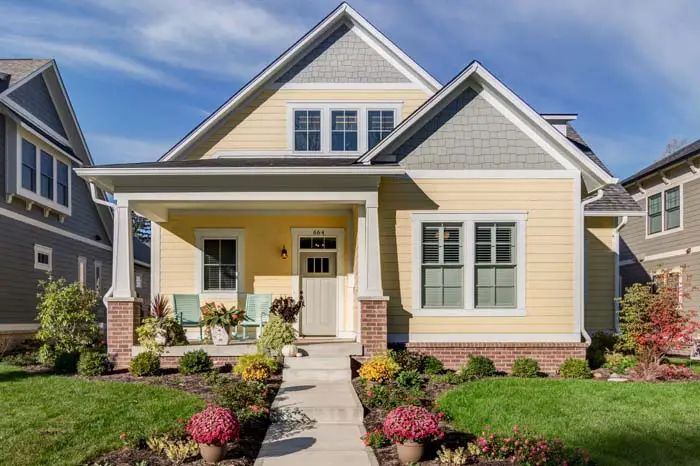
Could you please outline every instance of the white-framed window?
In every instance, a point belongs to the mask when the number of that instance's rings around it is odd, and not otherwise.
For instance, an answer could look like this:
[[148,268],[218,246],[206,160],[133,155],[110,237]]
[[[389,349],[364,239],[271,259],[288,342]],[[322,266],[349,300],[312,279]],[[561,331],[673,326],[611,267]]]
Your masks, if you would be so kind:
[[87,284],[87,259],[82,256],[78,256],[78,281],[84,288]]
[[289,153],[302,155],[312,153],[316,155],[355,156],[365,152],[375,145],[392,131],[401,113],[402,102],[358,102],[354,101],[336,102],[292,101],[287,103],[289,124]]
[[135,277],[135,286],[138,290],[139,289],[143,288],[143,276],[141,273],[137,273]]
[[101,261],[94,261],[94,283],[95,289],[98,294],[101,294],[102,288],[103,265]]
[[24,139],[22,139],[21,148],[21,157],[22,161],[21,168],[21,186],[25,189],[32,192],[36,192],[37,168],[37,158],[36,156],[37,150],[35,145]]
[[52,271],[52,248],[37,244],[34,244],[34,269],[50,272]]
[[678,303],[682,305],[684,296],[683,285],[683,267],[676,267],[667,270],[663,269],[657,270],[652,276],[653,283],[657,286],[666,285],[673,289],[677,292],[678,299]]
[[197,248],[197,276],[198,292],[205,294],[229,294],[242,292],[242,284],[244,257],[244,231],[239,229],[197,229],[195,233]]
[[435,316],[443,315],[454,316],[525,316],[525,276],[526,264],[525,245],[527,214],[523,212],[470,213],[417,212],[412,214],[413,252],[413,305],[416,315]]
[[62,214],[71,215],[71,162],[66,156],[56,154],[49,146],[22,137],[19,144],[17,170],[17,177],[16,194],[29,201],[43,206]]
[[646,195],[646,237],[680,231],[683,229],[683,212],[682,214],[683,185],[679,185]]

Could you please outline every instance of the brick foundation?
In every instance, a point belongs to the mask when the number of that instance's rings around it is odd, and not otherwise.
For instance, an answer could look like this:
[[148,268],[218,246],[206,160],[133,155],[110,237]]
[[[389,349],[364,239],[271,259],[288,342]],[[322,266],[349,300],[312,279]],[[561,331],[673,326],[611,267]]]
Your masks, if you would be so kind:
[[108,353],[115,365],[115,369],[122,369],[127,367],[131,359],[132,347],[137,343],[135,331],[140,324],[141,320],[141,311],[142,299],[120,299],[114,298],[108,300],[107,315],[107,345]]
[[[228,364],[234,367],[239,357],[237,356],[211,356],[214,367],[219,367]],[[179,361],[182,356],[161,356],[160,358],[161,368],[165,369],[168,368],[175,368],[179,367]]]
[[521,357],[532,358],[538,362],[542,371],[554,375],[563,361],[569,357],[585,359],[586,353],[586,343],[558,343],[554,342],[548,343],[426,343],[410,342],[405,345],[409,350],[435,356],[443,362],[447,368],[458,369],[466,363],[470,355],[485,355],[494,361],[498,371],[510,372],[514,359]]
[[373,297],[371,298],[360,298],[360,332],[361,342],[363,346],[363,356],[369,357],[387,350],[387,346],[388,342],[387,337],[387,313],[388,297]]

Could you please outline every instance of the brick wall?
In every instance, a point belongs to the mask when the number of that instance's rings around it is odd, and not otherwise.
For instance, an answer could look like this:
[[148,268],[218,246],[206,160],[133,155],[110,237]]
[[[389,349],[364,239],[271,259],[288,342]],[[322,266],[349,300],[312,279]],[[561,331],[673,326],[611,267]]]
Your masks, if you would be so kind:
[[458,369],[466,363],[470,355],[485,355],[494,361],[498,371],[510,372],[513,362],[516,358],[523,357],[535,359],[539,364],[542,371],[551,374],[555,374],[560,364],[566,359],[571,357],[585,359],[586,343],[450,343],[425,343],[411,342],[406,344],[406,348],[412,351],[435,356],[443,362],[447,368]]
[[135,331],[140,324],[141,316],[141,305],[142,303],[140,299],[130,300],[123,300],[111,299],[108,302],[107,315],[107,339],[108,353],[114,362],[116,369],[122,369],[128,367],[129,361],[131,360],[132,348],[137,341]]
[[360,299],[360,326],[361,342],[363,345],[363,352],[364,356],[370,356],[387,350],[387,312],[388,298],[370,298],[368,299]]

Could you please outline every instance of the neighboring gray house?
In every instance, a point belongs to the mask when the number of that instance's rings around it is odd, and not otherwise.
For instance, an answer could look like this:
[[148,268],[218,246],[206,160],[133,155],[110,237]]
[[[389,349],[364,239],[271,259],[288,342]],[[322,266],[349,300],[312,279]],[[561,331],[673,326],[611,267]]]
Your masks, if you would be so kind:
[[[622,230],[621,262],[620,262],[623,287],[638,282],[649,282],[664,269],[669,271],[674,284],[687,291],[690,286],[697,286],[700,273],[700,140],[697,140],[646,167],[623,181],[623,185],[645,211],[645,217],[631,218],[628,225]],[[682,304],[687,308],[697,308],[700,303],[700,295],[696,292]]]
[[[113,215],[109,208],[95,203],[89,185],[74,173],[73,168],[93,165],[93,161],[71,105],[56,64],[53,60],[18,59],[0,59],[0,190],[3,194],[0,206],[0,255],[2,262],[0,269],[0,334],[27,335],[35,330],[37,282],[51,274],[72,281],[80,281],[104,294],[111,287]],[[147,270],[149,260],[146,245],[140,245],[139,269]],[[96,189],[94,195],[102,199],[105,195]],[[140,293],[148,299],[149,291],[145,289]],[[141,287],[149,285],[147,277]],[[146,277],[150,274],[135,270]]]

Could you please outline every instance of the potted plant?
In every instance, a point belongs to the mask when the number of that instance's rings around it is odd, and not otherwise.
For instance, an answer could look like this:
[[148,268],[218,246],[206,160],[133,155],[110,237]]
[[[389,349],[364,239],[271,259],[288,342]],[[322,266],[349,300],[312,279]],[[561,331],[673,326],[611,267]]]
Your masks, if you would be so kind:
[[199,445],[200,453],[206,464],[215,464],[223,458],[227,442],[234,440],[238,440],[240,436],[240,424],[236,416],[230,410],[209,404],[204,410],[193,415],[188,422],[186,426],[186,430]]
[[277,314],[271,314],[269,319],[263,328],[262,333],[258,340],[258,346],[260,351],[264,351],[274,356],[278,356],[282,354],[282,350],[285,346],[290,345],[296,340],[296,334],[294,329],[290,323],[286,322]]
[[164,346],[179,345],[187,345],[187,341],[184,329],[174,317],[167,297],[160,295],[156,295],[152,300],[150,307],[150,315],[143,320],[141,325],[136,330],[139,343],[149,351],[160,353]]
[[233,306],[228,308],[223,304],[210,302],[201,307],[202,315],[201,325],[205,326],[210,329],[212,340],[214,345],[227,345],[230,340],[230,331],[231,327],[235,327],[242,320],[244,315],[244,311]]
[[423,455],[425,443],[431,440],[441,438],[443,433],[439,426],[439,417],[422,407],[414,406],[401,406],[388,413],[383,425],[383,429],[385,436],[396,444],[399,459],[402,463],[407,464],[418,462]]
[[[270,313],[278,316],[285,322],[291,325],[295,323],[298,315],[304,306],[303,294],[300,291],[299,299],[297,300],[289,296],[279,297],[274,300],[270,308]],[[297,345],[290,343],[283,346],[281,350],[282,355],[286,357],[296,357],[298,350]]]
[[165,296],[158,294],[152,300],[150,307],[150,314],[153,319],[154,329],[154,339],[157,345],[165,346],[167,342],[168,333],[163,322],[172,316],[172,310],[168,300]]

